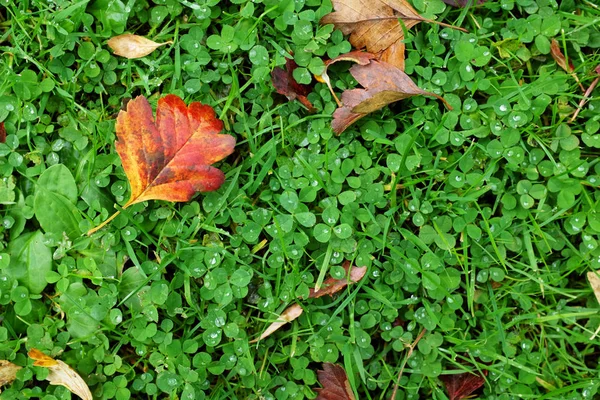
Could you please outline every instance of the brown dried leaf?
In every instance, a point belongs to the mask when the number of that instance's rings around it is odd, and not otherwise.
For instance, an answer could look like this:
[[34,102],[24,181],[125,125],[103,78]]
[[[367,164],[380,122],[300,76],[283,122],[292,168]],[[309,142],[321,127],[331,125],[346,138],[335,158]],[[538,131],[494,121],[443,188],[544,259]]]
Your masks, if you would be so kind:
[[74,394],[85,400],[92,400],[93,398],[88,386],[78,373],[61,360],[56,360],[48,356],[39,350],[32,348],[28,353],[29,357],[35,361],[33,365],[36,366],[48,368],[49,372],[47,379],[51,385],[61,385],[65,387]]
[[132,34],[123,34],[114,37],[109,40],[107,44],[113,50],[114,54],[130,59],[141,58],[153,52],[158,47],[173,43],[171,40],[164,43],[158,43],[140,36]]
[[16,365],[6,360],[0,360],[0,387],[6,385],[10,384],[16,379],[16,375],[17,371],[21,369],[22,367]]
[[572,76],[579,85],[582,91],[586,91],[585,90],[574,71],[574,66],[569,59],[568,64],[565,56],[561,50],[559,43],[554,39],[552,39],[551,44],[551,54],[554,59],[559,66],[568,73]]
[[317,80],[326,84],[327,85],[335,100],[339,107],[342,107],[342,104],[336,95],[331,85],[330,79],[327,73],[328,66],[337,62],[342,61],[349,61],[354,62],[360,65],[365,65],[369,64],[371,60],[377,58],[376,54],[360,51],[353,51],[338,56],[332,59],[325,61],[325,68],[322,74],[315,77]]
[[398,68],[403,69],[404,65],[403,46],[398,46],[404,38],[404,32],[399,20],[403,22],[404,26],[409,29],[422,21],[460,29],[440,22],[426,19],[420,16],[412,6],[405,0],[332,0],[335,12],[326,15],[321,19],[320,24],[333,24],[345,34],[350,36],[349,41],[356,49],[365,49],[370,52],[375,53],[387,52],[389,47],[395,47],[383,58]]
[[323,387],[314,390],[318,393],[316,400],[356,400],[344,369],[338,365],[330,363],[323,363],[323,371],[317,371],[319,381]]
[[597,299],[598,303],[600,303],[600,270],[596,271],[591,271],[587,273],[587,277],[591,287]]
[[417,95],[433,96],[441,100],[450,109],[450,105],[440,96],[423,90],[416,86],[410,78],[401,70],[388,63],[373,60],[369,65],[355,65],[349,70],[355,78],[365,89],[354,89],[345,91],[342,95],[343,107],[337,109],[333,115],[332,127],[335,133],[339,134],[358,119],[391,103]]
[[446,387],[449,396],[449,400],[460,400],[467,397],[482,386],[486,382],[483,376],[468,373],[464,373],[451,375],[442,375],[439,377]]
[[250,341],[250,343],[254,343],[265,338],[269,336],[280,328],[284,325],[294,320],[300,316],[303,312],[303,310],[299,304],[294,304],[286,309],[278,318],[275,322],[274,322],[263,332],[259,338]]
[[347,278],[339,279],[329,278],[324,281],[323,286],[320,290],[310,289],[309,294],[309,298],[318,298],[327,295],[332,295],[341,290],[348,285],[348,283],[352,284],[361,280],[364,276],[367,270],[367,267],[361,267],[351,266],[350,261],[344,261],[343,267],[346,271],[347,276],[349,271],[349,282]]
[[0,122],[0,143],[5,143],[6,141],[6,130],[4,124],[4,122]]

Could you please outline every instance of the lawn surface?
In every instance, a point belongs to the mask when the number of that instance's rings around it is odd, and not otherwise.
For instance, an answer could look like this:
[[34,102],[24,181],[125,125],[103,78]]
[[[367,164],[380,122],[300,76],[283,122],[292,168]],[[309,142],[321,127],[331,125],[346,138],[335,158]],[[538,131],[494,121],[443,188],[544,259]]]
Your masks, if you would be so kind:
[[[443,96],[453,110],[434,97],[418,96],[391,104],[362,118],[337,137],[330,128],[337,105],[327,86],[312,77],[323,72],[324,61],[353,50],[346,36],[319,20],[334,10],[329,0],[49,0],[0,1],[0,117],[7,135],[0,144],[0,357],[22,367],[13,383],[3,387],[2,399],[69,399],[67,388],[47,384],[47,369],[33,366],[26,351],[35,348],[77,369],[96,399],[315,399],[319,386],[316,372],[327,362],[342,365],[357,399],[389,399],[401,373],[396,399],[449,399],[443,380],[467,370],[486,380],[474,395],[482,399],[594,399],[600,394],[599,305],[585,275],[600,268],[600,89],[592,91],[574,120],[570,121],[600,70],[600,9],[595,0],[495,0],[470,8],[453,7],[438,0],[413,0],[414,9],[428,18],[465,28],[469,33],[422,22],[406,31],[406,72],[421,89]],[[115,146],[115,116],[129,100],[143,94],[155,110],[158,99],[167,94],[210,105],[237,141],[235,152],[216,165],[227,177],[218,191],[199,194],[188,202],[146,201],[124,209],[116,219],[90,237],[84,234],[126,204],[131,190]],[[313,88],[308,97],[316,111],[276,93],[270,78],[274,68],[284,67],[288,57],[299,65],[292,77]],[[110,37],[131,32],[159,42],[174,41],[141,58],[131,60],[115,55],[106,44]],[[331,296],[308,298],[309,290],[331,278],[346,279],[345,262],[368,269],[364,278]],[[304,310],[301,316],[264,339],[252,344],[285,309],[295,303]],[[336,95],[357,85],[343,61],[328,68]],[[572,74],[561,68],[550,53],[553,38],[572,66]]]

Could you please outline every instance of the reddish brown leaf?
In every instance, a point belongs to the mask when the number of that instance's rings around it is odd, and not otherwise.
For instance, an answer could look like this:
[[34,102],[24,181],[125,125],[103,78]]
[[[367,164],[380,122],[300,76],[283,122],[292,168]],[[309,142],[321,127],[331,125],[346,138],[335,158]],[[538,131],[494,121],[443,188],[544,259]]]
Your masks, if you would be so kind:
[[268,328],[263,332],[259,338],[250,341],[250,343],[254,343],[265,338],[269,336],[280,328],[284,325],[294,320],[300,316],[303,312],[303,310],[299,304],[294,304],[286,309],[277,319],[277,320],[270,324]]
[[586,91],[580,82],[577,76],[574,72],[574,66],[570,60],[568,62],[560,47],[558,42],[554,39],[552,39],[551,44],[551,54],[554,59],[559,66],[568,73],[572,76],[579,85],[582,91]]
[[[222,122],[215,117],[214,110],[209,106],[197,102],[191,103],[188,107],[178,96],[168,95],[158,100],[155,122],[150,105],[142,95],[127,103],[127,111],[119,112],[116,125],[117,137],[116,148],[131,186],[131,197],[123,208],[147,200],[162,200],[181,202],[190,200],[196,192],[217,190],[225,180],[223,172],[209,165],[221,160],[233,152],[235,140],[232,136],[219,134],[223,126]],[[101,225],[87,233],[90,234],[97,230],[117,215],[115,214]]]
[[433,96],[443,101],[447,107],[451,109],[449,105],[441,96],[427,92],[417,87],[403,71],[390,64],[373,60],[369,65],[355,65],[349,70],[355,78],[365,89],[354,89],[346,91],[342,94],[343,107],[339,108],[334,112],[332,124],[334,132],[339,134],[358,119],[393,102],[417,95]]
[[481,387],[482,387],[485,382],[484,377],[470,373],[460,373],[462,374],[444,375],[440,376],[440,379],[445,385],[449,395],[449,400],[460,400],[465,398]]
[[318,81],[325,83],[328,87],[339,107],[343,105],[342,104],[336,95],[331,85],[330,79],[327,73],[328,66],[337,62],[342,61],[349,61],[354,62],[360,65],[365,65],[369,64],[371,60],[377,58],[376,54],[360,51],[351,51],[353,52],[346,53],[332,59],[325,61],[325,68],[322,74],[317,76],[316,77]]
[[348,285],[348,283],[352,284],[361,280],[366,273],[367,267],[361,267],[351,266],[350,261],[344,261],[343,267],[346,271],[347,276],[349,272],[349,281],[348,278],[339,279],[329,278],[324,281],[321,289],[317,291],[314,289],[309,289],[309,298],[317,298],[326,295],[332,295],[341,290]]
[[4,122],[0,122],[0,143],[5,143],[6,141],[6,130],[4,124]]
[[141,58],[151,53],[159,47],[168,44],[172,44],[172,41],[168,41],[164,43],[158,43],[140,36],[132,34],[123,34],[111,38],[107,43],[109,47],[113,50],[114,54],[130,59]]
[[298,66],[295,61],[291,59],[286,59],[286,66],[285,70],[279,67],[274,69],[271,74],[272,82],[278,93],[286,96],[290,102],[296,99],[302,103],[310,112],[314,112],[315,110],[313,106],[307,98],[308,94],[312,91],[312,87],[310,85],[300,84],[293,78],[293,72]]
[[318,393],[316,400],[356,400],[350,385],[345,371],[341,366],[330,363],[323,363],[323,371],[317,371],[319,381],[323,387],[314,390]]
[[401,69],[404,69],[404,54],[402,42],[404,38],[404,31],[399,21],[401,19],[407,30],[422,21],[453,27],[436,21],[428,20],[420,16],[406,0],[332,0],[335,12],[326,15],[319,21],[323,24],[333,24],[345,34],[350,36],[349,41],[356,49],[365,49],[372,53],[382,53],[382,59]]

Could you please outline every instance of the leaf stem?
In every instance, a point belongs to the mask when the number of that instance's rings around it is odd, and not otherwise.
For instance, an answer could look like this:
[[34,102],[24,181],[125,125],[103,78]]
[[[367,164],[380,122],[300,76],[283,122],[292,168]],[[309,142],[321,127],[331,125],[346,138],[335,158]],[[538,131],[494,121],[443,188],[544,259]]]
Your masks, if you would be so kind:
[[116,212],[103,222],[99,225],[91,229],[87,232],[87,235],[90,236],[94,233],[102,228],[114,219],[120,214],[120,210],[117,210]]

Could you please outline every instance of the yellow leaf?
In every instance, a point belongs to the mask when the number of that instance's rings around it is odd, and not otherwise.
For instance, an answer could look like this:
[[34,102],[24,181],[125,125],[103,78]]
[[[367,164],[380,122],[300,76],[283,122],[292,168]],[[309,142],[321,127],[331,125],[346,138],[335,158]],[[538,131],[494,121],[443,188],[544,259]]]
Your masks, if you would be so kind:
[[164,45],[173,43],[171,40],[164,43],[157,43],[141,36],[130,34],[123,34],[114,37],[109,40],[107,44],[112,49],[115,54],[129,59],[140,58],[145,56],[153,52],[157,48]]
[[303,310],[300,305],[294,304],[286,309],[279,317],[279,318],[268,327],[259,338],[253,340],[249,343],[254,343],[267,337],[284,325],[296,319],[302,314]]
[[50,382],[51,385],[61,385],[65,387],[74,394],[85,400],[92,400],[93,398],[88,386],[78,373],[61,360],[56,360],[36,349],[31,349],[28,353],[29,357],[34,360],[34,366],[44,367],[49,369],[49,373],[46,379]]

